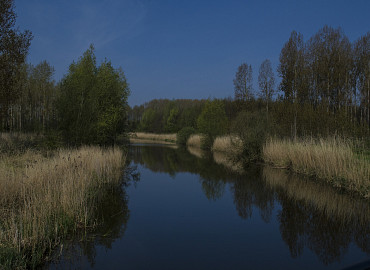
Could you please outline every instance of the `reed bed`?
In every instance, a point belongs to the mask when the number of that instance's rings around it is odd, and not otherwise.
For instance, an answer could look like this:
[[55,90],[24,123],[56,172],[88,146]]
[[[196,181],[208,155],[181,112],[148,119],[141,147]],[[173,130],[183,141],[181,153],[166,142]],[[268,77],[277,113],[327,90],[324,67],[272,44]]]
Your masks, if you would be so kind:
[[176,133],[172,134],[156,134],[152,133],[136,132],[137,133],[133,133],[129,134],[130,140],[135,140],[137,141],[142,140],[147,142],[150,141],[157,141],[171,143],[176,143]]
[[217,137],[215,139],[212,147],[212,151],[217,152],[221,152],[230,154],[234,156],[237,156],[241,154],[243,149],[243,145],[242,141],[239,137],[232,135],[225,135],[227,136],[223,136]]
[[201,148],[202,140],[203,136],[199,134],[194,134],[190,136],[187,142],[187,146],[189,146]]
[[370,163],[363,154],[355,154],[353,150],[353,146],[351,142],[340,138],[331,138],[327,139],[318,139],[320,140],[308,139],[299,141],[295,141],[275,139],[271,139],[267,141],[263,148],[263,158],[266,162],[282,168],[289,168],[297,172],[315,176],[327,180],[335,186],[358,192],[365,197],[370,197]]
[[84,147],[74,150],[58,150],[52,156],[47,158],[36,152],[28,151],[21,155],[9,156],[2,156],[0,162],[0,268],[10,269],[35,268],[39,266],[61,240],[69,234],[82,229],[92,228],[97,225],[97,219],[94,211],[108,189],[115,187],[119,187],[121,170],[124,163],[122,151],[118,148],[106,149],[95,147]]

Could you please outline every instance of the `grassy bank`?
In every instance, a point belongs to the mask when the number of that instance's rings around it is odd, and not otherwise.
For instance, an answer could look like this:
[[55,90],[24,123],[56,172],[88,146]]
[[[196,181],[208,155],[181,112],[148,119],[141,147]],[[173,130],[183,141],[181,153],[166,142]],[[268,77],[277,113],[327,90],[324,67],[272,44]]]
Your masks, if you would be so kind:
[[170,144],[175,144],[176,142],[176,134],[158,134],[150,133],[138,132],[134,132],[136,133],[131,133],[129,134],[130,142],[133,143],[151,143]]
[[2,154],[0,164],[0,269],[9,269],[36,268],[49,256],[53,248],[64,238],[77,231],[92,228],[97,225],[97,218],[94,211],[109,189],[120,186],[120,176],[124,162],[121,149],[116,148],[103,150],[97,147],[84,147],[74,150],[58,150],[47,158],[39,153],[29,150],[22,154],[16,155],[8,155]]
[[271,139],[267,141],[263,148],[263,158],[266,162],[278,167],[284,168],[288,168],[296,172],[314,176],[325,180],[329,182],[334,186],[344,188],[348,190],[357,192],[365,197],[370,197],[370,163],[365,154],[359,154],[354,152],[354,145],[349,141],[332,138],[330,139],[322,139],[318,140],[310,139],[295,141],[275,139]]

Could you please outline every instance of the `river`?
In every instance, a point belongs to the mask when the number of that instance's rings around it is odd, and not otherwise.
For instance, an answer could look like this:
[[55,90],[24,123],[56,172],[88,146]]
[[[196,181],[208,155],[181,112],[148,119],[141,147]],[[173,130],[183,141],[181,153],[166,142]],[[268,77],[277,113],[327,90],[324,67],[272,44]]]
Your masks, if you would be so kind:
[[130,164],[124,176],[122,191],[115,192],[105,204],[100,206],[104,221],[97,231],[66,243],[60,249],[60,259],[48,265],[46,269],[341,269],[362,262],[368,263],[370,258],[370,208],[369,201],[354,197],[326,185],[313,179],[308,179],[283,171],[259,165],[252,165],[242,170],[225,157],[205,155],[196,150],[177,149],[173,147],[153,145],[132,145],[129,150]]

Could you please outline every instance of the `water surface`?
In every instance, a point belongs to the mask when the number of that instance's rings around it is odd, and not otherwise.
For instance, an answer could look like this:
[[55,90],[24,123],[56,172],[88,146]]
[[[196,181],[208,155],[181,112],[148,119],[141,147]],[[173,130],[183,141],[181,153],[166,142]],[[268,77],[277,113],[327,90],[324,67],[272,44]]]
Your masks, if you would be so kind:
[[280,170],[254,165],[243,171],[237,169],[226,157],[202,155],[194,150],[190,154],[187,150],[161,146],[148,146],[138,145],[130,147],[131,172],[125,174],[135,179],[126,179],[122,191],[115,193],[101,208],[104,222],[97,232],[72,243],[64,245],[61,260],[50,265],[48,269],[253,269],[341,269],[370,259],[370,209],[368,201],[352,197],[339,191],[310,179],[304,179]]

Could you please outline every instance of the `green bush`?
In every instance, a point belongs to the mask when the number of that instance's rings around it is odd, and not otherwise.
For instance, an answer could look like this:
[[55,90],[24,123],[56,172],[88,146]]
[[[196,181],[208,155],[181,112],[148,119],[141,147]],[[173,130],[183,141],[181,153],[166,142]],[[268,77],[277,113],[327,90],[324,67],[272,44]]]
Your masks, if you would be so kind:
[[186,145],[187,141],[192,134],[196,133],[196,130],[192,127],[183,127],[177,134],[177,144],[182,145]]
[[215,137],[210,137],[212,136],[206,134],[206,135],[203,136],[201,140],[201,149],[207,151],[211,150],[212,146],[213,146],[214,138]]
[[212,101],[207,101],[202,111],[197,120],[197,125],[199,132],[205,135],[202,140],[201,145],[202,150],[210,150],[213,144],[214,139],[218,136],[224,134],[227,130],[228,121],[226,115],[224,105],[221,100],[214,100]]
[[259,160],[261,157],[261,153],[263,145],[265,142],[269,132],[269,126],[268,122],[264,113],[258,112],[249,112],[243,111],[238,114],[232,125],[231,131],[235,134],[242,140],[243,146],[243,150],[240,158],[248,162]]

